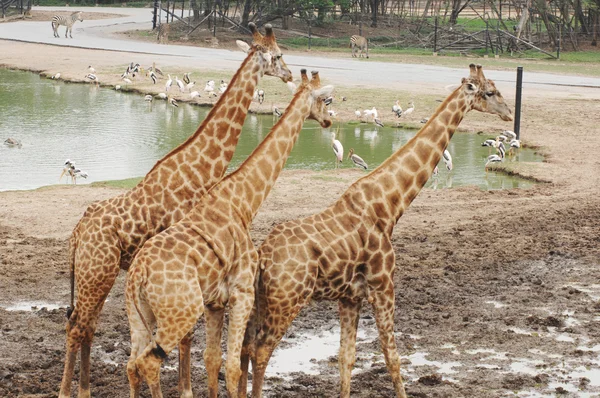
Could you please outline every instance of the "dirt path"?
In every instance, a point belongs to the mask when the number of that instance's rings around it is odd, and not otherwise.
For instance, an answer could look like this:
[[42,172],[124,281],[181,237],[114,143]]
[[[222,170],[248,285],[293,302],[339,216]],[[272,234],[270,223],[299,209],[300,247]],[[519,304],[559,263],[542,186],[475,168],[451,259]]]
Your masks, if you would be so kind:
[[[600,167],[596,151],[600,144],[600,99],[590,96],[545,93],[528,96],[523,106],[523,129],[527,142],[541,146],[548,160],[536,167],[523,164],[521,172],[552,182],[526,190],[484,192],[474,188],[423,190],[397,225],[393,239],[397,255],[396,292],[396,332],[408,393],[414,397],[456,397],[549,396],[596,397],[600,395],[600,330],[599,311],[600,207],[599,191]],[[118,194],[120,190],[81,186],[47,188],[34,191],[0,193],[0,396],[55,397],[58,390],[64,358],[64,309],[39,309],[49,305],[65,306],[68,302],[67,237],[89,203]],[[355,169],[336,172],[284,171],[253,225],[255,243],[260,244],[275,224],[322,210],[363,173]],[[127,397],[127,379],[123,367],[128,355],[129,335],[123,300],[123,274],[105,304],[92,354],[92,389],[95,397]],[[58,70],[74,78],[91,63],[112,69],[129,62],[132,55],[0,41],[1,62],[13,67],[41,71]],[[352,397],[393,396],[392,385],[380,356],[372,312],[366,305],[361,318],[357,368],[352,385]],[[268,397],[335,397],[339,380],[335,353],[322,358],[314,356],[315,374],[286,373],[267,379]],[[337,331],[337,309],[335,303],[317,303],[305,309],[292,326],[282,347],[292,348],[307,337]],[[206,379],[202,361],[203,329],[202,321],[196,331],[193,377],[195,394],[205,397]],[[166,396],[177,396],[176,360],[173,353],[163,377]],[[475,132],[489,124],[490,118],[471,112],[460,127]],[[16,304],[39,306],[33,311],[8,311]]]

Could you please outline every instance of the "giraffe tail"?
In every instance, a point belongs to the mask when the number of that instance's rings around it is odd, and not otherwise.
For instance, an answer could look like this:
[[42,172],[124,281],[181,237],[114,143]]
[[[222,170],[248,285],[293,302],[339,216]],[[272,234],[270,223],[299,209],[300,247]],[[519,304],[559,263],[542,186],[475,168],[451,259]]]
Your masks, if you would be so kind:
[[137,262],[137,264],[132,264],[129,273],[127,283],[127,289],[136,312],[148,332],[152,335],[152,330],[150,327],[141,310],[141,306],[142,304],[140,298],[142,286],[143,287],[147,279],[147,274],[146,269],[141,262]]
[[66,312],[67,319],[70,319],[75,307],[74,305],[75,287],[75,256],[77,245],[77,240],[74,232],[69,239],[69,256],[70,278],[70,305],[67,309],[67,314]]

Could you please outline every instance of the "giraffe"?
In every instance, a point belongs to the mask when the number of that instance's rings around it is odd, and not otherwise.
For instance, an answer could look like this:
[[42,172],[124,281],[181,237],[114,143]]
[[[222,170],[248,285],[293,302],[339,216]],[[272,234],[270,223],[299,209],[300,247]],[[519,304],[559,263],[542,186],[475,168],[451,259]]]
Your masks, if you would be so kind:
[[470,65],[470,76],[441,104],[427,123],[412,139],[377,168],[351,185],[338,200],[322,212],[305,218],[286,222],[275,227],[259,248],[260,271],[257,279],[255,309],[248,326],[242,351],[242,369],[247,369],[250,356],[253,364],[252,397],[261,397],[266,367],[274,349],[297,314],[311,300],[338,300],[341,326],[339,361],[341,397],[350,397],[350,378],[355,359],[355,343],[360,310],[363,299],[367,299],[374,309],[381,347],[398,397],[406,398],[400,371],[400,361],[394,338],[394,294],[393,277],[395,258],[391,238],[394,226],[429,178],[448,144],[455,130],[467,112],[472,109],[498,115],[505,121],[512,120],[511,112],[493,82],[485,79],[481,66]]
[[185,335],[190,332],[203,312],[206,318],[206,346],[204,357],[208,378],[208,397],[216,398],[218,393],[218,375],[221,364],[221,340],[225,307],[229,306],[226,370],[227,389],[231,397],[237,397],[240,374],[240,354],[245,330],[254,302],[254,283],[258,265],[258,254],[249,233],[252,220],[277,179],[297,139],[305,119],[314,119],[324,128],[332,124],[324,100],[332,93],[333,86],[321,87],[318,72],[314,72],[310,82],[303,68],[302,81],[285,112],[263,141],[240,167],[212,188],[184,219],[147,241],[134,260],[128,274],[126,299],[131,335],[131,355],[127,365],[132,397],[138,397],[142,380],[148,383],[153,397],[162,397],[159,378],[161,363]]
[[[158,162],[138,185],[128,192],[110,199],[90,205],[76,226],[70,238],[69,258],[71,275],[71,306],[68,313],[65,367],[59,397],[69,398],[77,351],[81,351],[79,398],[90,397],[89,373],[91,345],[99,314],[120,270],[127,270],[132,260],[145,241],[181,219],[215,183],[222,178],[232,157],[257,84],[264,74],[278,77],[285,82],[292,81],[292,75],[282,58],[281,52],[276,42],[271,25],[265,25],[266,32],[263,37],[254,24],[249,24],[253,37],[253,46],[238,40],[238,46],[248,54],[226,90],[194,134]],[[183,396],[192,394],[188,375],[179,375],[184,378],[180,387]],[[77,284],[77,303],[74,307],[75,280]],[[184,345],[183,354],[189,345]]]

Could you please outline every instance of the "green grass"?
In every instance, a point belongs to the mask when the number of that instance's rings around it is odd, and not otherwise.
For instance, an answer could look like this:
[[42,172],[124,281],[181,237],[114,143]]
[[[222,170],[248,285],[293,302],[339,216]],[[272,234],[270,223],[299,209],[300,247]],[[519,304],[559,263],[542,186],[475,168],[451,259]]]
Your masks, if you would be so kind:
[[91,184],[92,187],[105,187],[125,189],[130,189],[136,186],[142,179],[142,177],[137,177],[133,178],[125,179],[121,180],[99,181]]

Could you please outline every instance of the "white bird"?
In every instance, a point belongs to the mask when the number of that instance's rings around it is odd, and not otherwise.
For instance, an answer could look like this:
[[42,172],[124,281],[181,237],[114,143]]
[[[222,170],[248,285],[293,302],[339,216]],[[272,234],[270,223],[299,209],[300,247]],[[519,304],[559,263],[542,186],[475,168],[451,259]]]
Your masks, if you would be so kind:
[[88,173],[77,168],[76,167],[73,171],[73,177],[72,175],[73,181],[76,185],[76,179],[79,177],[83,177],[81,178],[87,179],[88,175]]
[[116,92],[117,91],[121,89],[121,86],[120,85],[116,85],[115,88]]
[[223,93],[225,92],[228,86],[228,83],[227,83],[223,80],[222,79],[220,85],[219,90],[222,94]]
[[486,146],[491,147],[495,145],[496,140],[492,139],[488,139],[483,142],[482,142],[481,146]]
[[414,111],[415,107],[414,106],[414,102],[412,101],[409,102],[409,106],[405,111],[404,109],[403,113],[405,116],[410,114]]
[[153,100],[153,96],[151,95],[147,95],[144,97],[145,101],[151,102]]
[[156,84],[158,78],[157,77],[155,73],[153,72],[155,71],[150,71],[149,74],[150,77],[153,82],[153,84]]
[[192,99],[196,97],[200,97],[200,95],[198,91],[194,91],[190,92],[190,98]]
[[61,74],[62,73],[57,73],[50,78],[56,80],[60,78]]
[[392,107],[392,112],[395,113],[398,118],[400,118],[402,115],[403,110],[402,109],[399,103],[399,100],[396,100],[395,104]]
[[172,106],[177,107],[178,107],[178,105],[175,99],[171,97],[169,97],[168,101]]
[[185,88],[183,81],[181,81],[176,75],[175,77],[175,81],[181,92],[184,92]]
[[516,133],[513,133],[515,132],[508,130],[506,130],[502,132],[501,135],[503,135],[512,140],[512,139],[516,139]]
[[132,84],[132,80],[128,78],[123,78],[122,80],[127,84]]
[[383,122],[379,119],[378,118],[374,118],[374,122],[377,126],[381,127],[385,127],[384,126]]
[[168,75],[168,79],[165,85],[165,91],[168,93],[169,90],[172,85],[173,81],[169,73]]
[[195,84],[195,82],[189,82],[188,84],[187,82],[186,88],[189,92],[191,89],[192,88],[193,88]]
[[335,132],[332,132],[331,135],[332,139],[331,143],[334,154],[336,157],[336,170],[339,166],[339,163],[341,163],[343,159],[343,151],[344,153],[343,147],[340,141],[335,138],[336,136]]
[[96,71],[91,65],[87,67],[89,68],[88,69],[89,73],[94,74],[96,73]]
[[295,83],[291,82],[286,82],[287,86],[293,95],[296,91],[297,87]]
[[157,94],[157,97],[164,100],[165,99],[169,98],[168,97],[166,93],[161,93]]
[[264,90],[260,89],[255,91],[255,100],[256,100],[261,104],[263,103],[265,98],[265,94]]
[[368,110],[364,110],[364,116],[366,117],[371,116],[374,118],[372,119],[378,118],[378,113],[375,107],[371,108],[373,109]]
[[439,167],[436,165],[433,171],[432,175],[436,177],[438,176],[439,172]]
[[70,159],[66,159],[63,166],[63,170],[59,178],[59,183],[64,175],[66,174],[73,178],[73,170],[75,169],[74,164]]
[[329,109],[328,112],[328,113],[331,117],[336,118],[337,116],[337,112],[336,112],[333,110]]
[[361,118],[362,114],[360,110],[356,110],[355,112],[355,116],[359,119]]
[[85,78],[90,80],[91,81],[96,81],[98,80],[97,76],[91,73],[90,73],[86,75]]
[[487,161],[485,165],[485,169],[487,173],[488,167],[488,165],[492,163],[502,162],[505,156],[505,152],[504,151],[500,146],[499,150],[499,154],[492,155],[488,156]]
[[503,135],[500,135],[496,137],[496,139],[502,142],[505,142],[507,138],[507,137]]
[[277,106],[273,106],[273,115],[277,117],[281,117],[282,115],[281,111],[279,110]]
[[448,171],[451,171],[453,168],[453,162],[452,157],[449,151],[448,150],[444,150],[443,155],[443,160],[446,166]]
[[518,150],[521,146],[520,140],[514,139],[513,138],[510,142],[509,153],[512,155],[517,148]]
[[351,159],[355,166],[362,168],[365,170],[369,169],[367,164],[361,157],[354,153],[354,149],[352,148],[351,147],[348,154],[348,158]]
[[205,86],[204,91],[209,92],[209,93],[214,92],[214,81],[210,80],[212,81],[208,81]]
[[187,84],[189,84],[191,82],[189,77],[190,73],[187,73],[187,72],[183,74],[183,81]]

